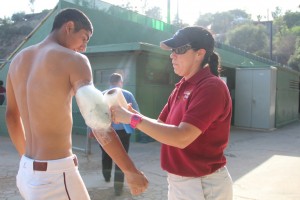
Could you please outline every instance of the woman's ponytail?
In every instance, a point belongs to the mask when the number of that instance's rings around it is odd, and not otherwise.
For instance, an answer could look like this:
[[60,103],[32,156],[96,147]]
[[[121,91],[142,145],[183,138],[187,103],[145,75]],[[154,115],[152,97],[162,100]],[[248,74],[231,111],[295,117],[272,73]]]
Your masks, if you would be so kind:
[[208,59],[208,63],[212,74],[216,75],[214,76],[219,76],[220,74],[221,68],[219,59],[219,55],[215,52],[213,52]]

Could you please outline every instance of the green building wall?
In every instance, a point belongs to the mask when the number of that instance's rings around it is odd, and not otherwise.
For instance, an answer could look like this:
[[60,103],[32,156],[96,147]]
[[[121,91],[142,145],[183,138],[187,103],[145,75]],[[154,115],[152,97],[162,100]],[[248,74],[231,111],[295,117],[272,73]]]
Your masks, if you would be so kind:
[[[168,25],[174,29],[174,31],[169,28],[167,31],[161,30],[156,29],[151,26],[147,26],[149,21],[155,20],[148,17],[140,15],[131,11],[126,10],[110,4],[100,1],[102,6],[97,7],[97,5],[93,6],[80,6],[69,2],[73,1],[60,1],[60,7],[63,8],[71,7],[80,9],[89,17],[93,24],[94,29],[94,33],[89,42],[90,46],[99,45],[116,44],[138,42],[143,42],[158,45],[160,41],[171,36],[175,31],[175,27]],[[144,21],[139,23],[135,22],[134,17],[130,17],[130,21],[127,17],[133,15]],[[162,23],[166,25],[168,24]]]
[[[102,91],[109,87],[108,82],[109,75],[113,72],[118,72],[124,75],[124,88],[130,91],[135,95],[140,107],[142,113],[152,118],[157,118],[175,84],[180,79],[174,73],[169,57],[169,52],[160,50],[159,46],[159,42],[173,35],[177,28],[173,26],[151,18],[140,15],[131,11],[125,10],[101,1],[93,0],[87,5],[78,5],[71,0],[60,0],[58,4],[40,24],[24,41],[16,51],[11,55],[10,60],[19,51],[26,47],[37,43],[41,41],[50,33],[55,15],[62,9],[69,7],[77,8],[86,13],[93,23],[94,29],[94,33],[88,45],[86,54],[90,61],[92,67],[94,82],[95,86]],[[290,88],[290,79],[299,83],[299,76],[293,72],[282,69],[278,72],[276,114],[276,125],[280,126],[288,123],[296,119],[296,107],[299,106],[299,86],[298,89],[298,99],[296,98],[297,94],[297,88]],[[221,56],[221,61],[224,68],[224,75],[227,79],[229,89],[234,95],[235,83],[235,68],[240,67],[256,67],[261,68],[273,66],[278,66],[278,63],[258,57],[226,45],[217,43],[216,48],[217,53]],[[73,102],[73,118],[74,122],[73,133],[86,134],[86,126],[74,99]],[[7,135],[7,131],[4,117],[5,113],[5,106],[0,106],[0,135]],[[0,78],[5,81],[9,63],[8,63],[0,70]],[[139,132],[134,140],[138,140],[140,136],[145,136]]]
[[287,124],[299,119],[299,89],[300,73],[291,70],[286,68],[281,67],[277,67],[277,78],[276,89],[277,87],[276,96],[276,102],[275,119],[275,123],[276,127],[280,127]]

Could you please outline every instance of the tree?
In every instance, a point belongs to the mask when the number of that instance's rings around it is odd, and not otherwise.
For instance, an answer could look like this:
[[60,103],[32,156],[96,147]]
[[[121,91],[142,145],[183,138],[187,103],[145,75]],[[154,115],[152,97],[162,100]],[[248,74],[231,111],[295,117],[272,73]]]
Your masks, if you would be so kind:
[[25,12],[19,12],[14,14],[13,14],[11,18],[11,20],[15,23],[19,22],[26,21],[25,18]]
[[233,15],[228,12],[224,12],[220,13],[216,13],[213,18],[213,22],[211,28],[215,33],[226,33],[231,27],[231,23],[234,19]]
[[286,12],[283,18],[288,28],[292,28],[294,26],[300,26],[300,12],[293,12],[289,11],[287,12]]
[[124,2],[121,6],[121,7],[126,9],[129,10],[134,11],[132,12],[137,12],[137,7],[133,5],[132,4],[130,1],[128,1]]
[[290,29],[291,33],[292,34],[298,37],[300,37],[300,26],[295,26]]
[[285,33],[284,35],[275,37],[274,44],[274,49],[273,54],[275,58],[276,61],[285,65],[287,65],[291,55],[293,55],[295,51],[296,36],[290,33]]
[[162,19],[161,13],[161,9],[160,8],[155,6],[155,7],[149,9],[145,11],[145,15],[152,18],[160,20]]
[[284,65],[288,65],[291,58],[291,55],[294,55],[296,48],[295,46],[296,42],[297,36],[300,36],[300,31],[295,24],[297,24],[298,19],[294,17],[296,15],[295,14],[288,11],[283,15],[277,14],[274,18],[274,46],[273,44],[274,48],[273,54],[275,58],[276,61]]
[[[251,16],[244,11],[239,9],[220,13],[207,13],[200,15],[195,24],[209,28],[215,35],[216,41],[225,43],[242,49],[254,54],[269,58],[271,45],[272,40],[272,59],[286,66],[292,54],[293,56],[293,62],[291,61],[288,63],[295,63],[295,57],[294,52],[300,47],[295,47],[297,36],[299,39],[300,29],[300,12],[293,12],[289,11],[283,14],[281,8],[276,7],[274,11],[271,11],[273,18],[271,40],[268,39],[268,34],[266,29],[262,27],[256,29],[254,24],[250,25],[252,23]],[[265,16],[257,16],[258,22],[262,22]]]
[[7,26],[5,25],[12,24],[13,23],[11,19],[12,18],[6,17],[2,18],[0,18],[0,28],[4,28],[1,26]]
[[[0,59],[7,59],[9,55],[13,52],[24,39],[36,26],[48,13],[45,9],[42,13],[36,14],[29,14],[25,15],[24,13],[15,13],[11,18],[7,18],[1,19],[0,17]],[[14,21],[11,20],[14,19]]]
[[182,28],[190,25],[186,23],[183,23],[181,19],[179,18],[178,14],[178,12],[175,16],[174,20],[172,21],[172,25],[179,27],[177,28]]
[[300,71],[300,36],[297,40],[296,45],[296,49],[294,53],[291,57],[288,62],[288,65],[293,69],[297,71]]
[[174,19],[173,18],[172,25],[173,25],[179,28],[182,28],[188,26],[190,25],[187,23],[183,23],[182,19],[180,19],[178,12],[177,12]]
[[249,20],[251,19],[251,15],[247,13],[243,10],[238,9],[234,9],[234,10],[227,11],[235,18],[233,19],[244,19]]
[[279,18],[282,14],[282,9],[278,7],[277,8],[276,6],[275,11],[271,12],[271,13],[273,20],[275,20]]
[[198,25],[206,27],[210,26],[210,29],[212,29],[214,33],[219,34],[223,34],[225,33],[233,27],[231,26],[239,25],[248,22],[250,19],[250,15],[248,14],[244,11],[239,9],[235,9],[235,10],[226,11],[226,12],[217,13],[213,14],[209,13],[202,15],[201,14],[195,24]]
[[283,16],[279,16],[275,18],[273,22],[273,33],[276,37],[280,37],[284,35],[288,32],[288,28],[285,21],[284,22]]
[[214,17],[213,19],[214,14],[210,13],[205,13],[207,14],[200,15],[195,24],[200,26],[207,27],[213,23],[213,21]]
[[234,46],[244,50],[251,53],[255,53],[263,51],[267,49],[268,45],[268,38],[267,36],[265,27],[262,25],[255,25],[251,23],[247,23],[249,24],[244,24],[236,27],[229,31],[227,35],[226,43],[232,46]]
[[263,16],[261,15],[260,15],[255,16],[257,17],[257,21],[260,22],[262,20]]
[[35,0],[29,0],[29,7],[32,13],[34,13],[34,6]]

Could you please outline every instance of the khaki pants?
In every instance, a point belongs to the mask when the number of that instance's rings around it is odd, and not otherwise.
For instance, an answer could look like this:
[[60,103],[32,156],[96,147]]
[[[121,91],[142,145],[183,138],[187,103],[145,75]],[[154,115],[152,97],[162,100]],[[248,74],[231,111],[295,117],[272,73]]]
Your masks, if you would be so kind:
[[201,177],[183,177],[168,173],[168,200],[232,200],[233,196],[232,187],[232,180],[230,175],[226,167],[223,167],[215,172],[209,175]]

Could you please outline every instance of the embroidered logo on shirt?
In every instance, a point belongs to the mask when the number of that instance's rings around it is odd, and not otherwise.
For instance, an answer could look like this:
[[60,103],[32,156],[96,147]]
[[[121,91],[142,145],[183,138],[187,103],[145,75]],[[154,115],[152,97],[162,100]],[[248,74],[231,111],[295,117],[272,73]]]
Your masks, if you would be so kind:
[[188,99],[188,98],[191,93],[191,91],[184,91],[183,99],[185,100]]

